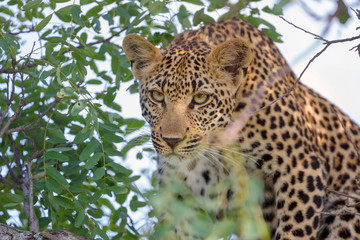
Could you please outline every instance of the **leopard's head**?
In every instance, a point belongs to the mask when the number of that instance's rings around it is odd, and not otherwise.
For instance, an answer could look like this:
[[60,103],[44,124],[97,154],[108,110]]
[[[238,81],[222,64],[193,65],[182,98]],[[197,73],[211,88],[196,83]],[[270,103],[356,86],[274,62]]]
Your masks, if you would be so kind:
[[222,129],[231,121],[231,117],[235,107],[235,101],[237,90],[246,77],[246,70],[252,59],[251,49],[246,43],[240,40],[230,40],[212,49],[204,42],[199,41],[181,44],[162,50],[155,47],[149,42],[140,36],[132,34],[126,37],[123,42],[123,48],[127,57],[131,61],[133,74],[139,82],[140,90],[140,100],[143,116],[150,125],[153,144],[159,155],[171,159],[176,159],[177,162],[194,157],[210,148],[209,141],[211,134]]

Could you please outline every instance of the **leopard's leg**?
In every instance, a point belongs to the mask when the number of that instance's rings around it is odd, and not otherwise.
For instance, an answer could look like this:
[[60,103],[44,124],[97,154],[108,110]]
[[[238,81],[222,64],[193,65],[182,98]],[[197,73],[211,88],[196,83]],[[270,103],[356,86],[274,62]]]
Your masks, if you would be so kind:
[[299,168],[286,168],[286,170],[282,172],[276,170],[272,178],[274,185],[274,192],[276,196],[276,217],[277,225],[274,239],[279,240],[287,240],[306,239],[315,240],[320,226],[320,217],[319,213],[322,212],[325,193],[324,182],[320,169],[317,164],[311,165],[311,160],[305,163],[306,160],[302,159],[303,160],[298,162]]
[[350,197],[343,196],[339,194],[335,193],[329,193],[328,200],[325,205],[324,209],[321,215],[321,226],[318,235],[317,239],[321,240],[344,239],[360,240],[360,201],[357,199],[360,199],[360,193],[357,194],[353,192],[340,192]]
[[275,234],[277,222],[276,219],[276,201],[273,187],[265,181],[264,187],[263,200],[261,204],[262,212],[263,212],[264,220],[266,221],[270,228],[271,232],[271,236],[274,236]]

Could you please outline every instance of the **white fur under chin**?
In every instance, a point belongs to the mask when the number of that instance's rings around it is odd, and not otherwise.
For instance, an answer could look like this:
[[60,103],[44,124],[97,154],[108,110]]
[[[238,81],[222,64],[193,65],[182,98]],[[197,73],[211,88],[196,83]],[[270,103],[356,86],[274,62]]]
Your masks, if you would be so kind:
[[[207,158],[198,156],[189,158],[183,158],[177,155],[171,155],[165,158],[159,155],[158,162],[158,167],[162,168],[163,172],[160,177],[162,182],[165,184],[178,175],[191,190],[194,195],[200,195],[203,191],[205,196],[209,194],[210,188],[219,183],[219,180],[222,179],[222,167],[210,161]],[[209,179],[205,180],[204,176],[204,170],[209,175]]]

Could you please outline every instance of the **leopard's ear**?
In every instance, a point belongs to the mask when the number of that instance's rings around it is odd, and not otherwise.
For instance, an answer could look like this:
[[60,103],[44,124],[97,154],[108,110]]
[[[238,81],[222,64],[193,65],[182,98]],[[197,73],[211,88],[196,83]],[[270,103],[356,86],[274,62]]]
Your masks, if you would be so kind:
[[157,62],[161,59],[161,53],[159,49],[154,46],[149,42],[140,36],[133,34],[129,34],[124,38],[122,46],[126,56],[131,61],[132,69],[134,75],[136,79],[141,80],[145,78],[151,71],[155,66]]
[[252,59],[252,52],[250,46],[245,42],[241,40],[235,39],[226,42],[220,45],[215,49],[214,49],[210,55],[209,60],[211,67],[215,73],[220,76],[217,76],[222,79],[229,79],[236,87],[241,83],[241,79],[245,76],[247,68],[250,64]]

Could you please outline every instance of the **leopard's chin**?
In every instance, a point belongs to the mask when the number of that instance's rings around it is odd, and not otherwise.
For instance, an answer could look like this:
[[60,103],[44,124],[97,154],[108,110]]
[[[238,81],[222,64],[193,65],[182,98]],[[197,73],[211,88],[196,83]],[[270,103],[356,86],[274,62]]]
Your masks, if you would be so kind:
[[189,154],[188,152],[186,155],[182,155],[181,153],[172,152],[165,155],[161,154],[159,154],[159,156],[161,160],[160,162],[164,164],[164,163],[168,165],[169,167],[174,168],[179,168],[185,165],[187,165],[191,162],[195,160],[195,161],[199,159],[199,155],[204,154],[201,152],[197,151]]

